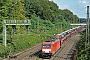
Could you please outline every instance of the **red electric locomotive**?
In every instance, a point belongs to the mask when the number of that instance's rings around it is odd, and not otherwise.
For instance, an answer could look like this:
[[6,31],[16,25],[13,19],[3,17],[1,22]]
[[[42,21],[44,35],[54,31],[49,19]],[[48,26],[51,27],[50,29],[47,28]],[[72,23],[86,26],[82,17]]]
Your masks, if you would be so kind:
[[51,39],[46,41],[42,43],[42,56],[52,56],[60,47],[60,40],[57,38],[51,38]]

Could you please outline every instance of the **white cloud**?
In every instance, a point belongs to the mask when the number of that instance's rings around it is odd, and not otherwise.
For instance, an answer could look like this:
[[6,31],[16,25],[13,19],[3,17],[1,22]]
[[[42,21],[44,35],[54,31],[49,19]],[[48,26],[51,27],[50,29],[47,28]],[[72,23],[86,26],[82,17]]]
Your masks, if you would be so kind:
[[79,3],[83,4],[87,4],[87,1],[85,0],[80,0]]
[[48,1],[52,1],[54,0],[50,0]]
[[65,5],[66,10],[69,6],[67,5]]
[[79,3],[82,3],[82,1],[79,1]]
[[69,5],[61,5],[60,4],[59,9],[68,9],[69,7]]

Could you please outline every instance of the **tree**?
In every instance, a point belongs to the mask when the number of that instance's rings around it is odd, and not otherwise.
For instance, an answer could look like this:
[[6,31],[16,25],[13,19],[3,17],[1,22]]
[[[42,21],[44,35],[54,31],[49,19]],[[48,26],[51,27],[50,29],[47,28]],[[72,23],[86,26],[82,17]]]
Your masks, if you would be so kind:
[[[9,19],[15,20],[13,19],[20,20],[25,20],[26,19],[25,15],[24,2],[23,0],[11,0],[11,4],[9,5],[9,9],[8,9],[10,14],[7,15],[9,15]],[[10,2],[10,0],[6,1],[9,2]]]
[[[26,16],[30,18],[32,16],[30,15],[34,15],[38,17],[39,17],[44,20],[48,20],[52,21],[58,19],[58,13],[59,15],[58,11],[59,12],[57,4],[55,4],[55,3],[48,0],[34,0],[36,1],[32,0],[27,0],[23,1],[25,2],[25,7],[27,12]],[[43,4],[42,5],[42,3],[43,3]]]
[[0,34],[2,31],[2,26],[3,28],[2,23],[2,22],[4,18],[7,18],[7,13],[8,15],[7,10],[5,10],[7,6],[6,5],[6,0],[0,0]]

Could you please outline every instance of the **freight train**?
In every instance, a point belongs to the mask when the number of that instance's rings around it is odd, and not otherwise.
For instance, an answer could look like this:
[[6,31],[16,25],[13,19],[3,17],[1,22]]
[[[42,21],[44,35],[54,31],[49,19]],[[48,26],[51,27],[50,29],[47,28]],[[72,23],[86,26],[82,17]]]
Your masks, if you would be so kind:
[[56,51],[64,46],[67,40],[69,40],[70,37],[75,34],[81,31],[84,27],[85,26],[79,26],[74,28],[73,28],[61,33],[56,35],[52,38],[43,42],[42,43],[42,48],[41,46],[42,54],[43,57],[49,56],[50,57],[54,54],[55,54]]

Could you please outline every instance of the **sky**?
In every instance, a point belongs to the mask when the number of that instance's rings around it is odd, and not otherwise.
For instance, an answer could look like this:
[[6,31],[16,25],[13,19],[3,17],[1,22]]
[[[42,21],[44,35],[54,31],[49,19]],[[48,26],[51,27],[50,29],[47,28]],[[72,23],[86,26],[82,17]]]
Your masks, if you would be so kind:
[[[53,0],[53,3],[54,1],[59,7],[59,9],[63,9],[61,10],[66,9],[67,9],[71,11],[72,12],[74,12],[72,13],[76,15],[80,18],[86,18],[87,16],[86,12],[87,14],[87,6],[90,6],[90,0]],[[52,0],[49,0],[51,1],[52,1]],[[89,8],[90,10],[90,7]],[[89,12],[90,14],[90,11]]]

